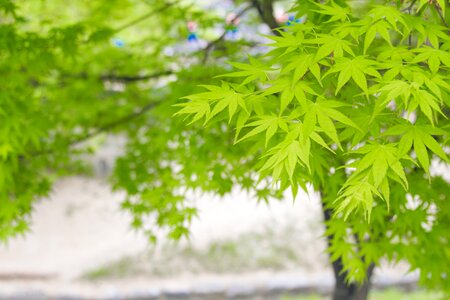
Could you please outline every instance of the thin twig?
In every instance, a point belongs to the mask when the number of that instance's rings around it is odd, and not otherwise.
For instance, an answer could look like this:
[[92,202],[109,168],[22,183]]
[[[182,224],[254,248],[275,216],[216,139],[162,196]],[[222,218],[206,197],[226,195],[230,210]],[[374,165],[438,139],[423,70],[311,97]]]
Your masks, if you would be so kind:
[[145,80],[151,79],[155,79],[160,77],[170,75],[174,73],[174,72],[170,70],[166,70],[164,71],[163,71],[147,75],[111,75],[113,74],[105,75],[101,76],[100,79],[103,80],[116,81],[126,83]]
[[[209,55],[211,50],[219,43],[224,39],[227,33],[227,30],[224,30],[222,34],[217,38],[216,39],[211,41],[202,49],[200,51],[204,52],[204,56],[202,62],[205,63]],[[252,8],[253,8],[253,5],[249,5],[240,11],[234,18],[229,21],[232,24],[239,18],[243,16],[246,12]]]
[[[412,13],[412,9],[417,0],[412,0],[410,4],[406,9],[407,10],[409,15],[413,14]],[[408,36],[408,43],[410,49],[412,46],[412,32],[410,32]]]
[[442,22],[445,26],[445,27],[450,28],[447,22],[446,21],[441,9],[437,4],[438,3],[434,3],[434,6]]
[[[98,127],[94,130],[90,132],[69,141],[66,144],[67,147],[71,147],[81,143],[90,139],[104,132],[109,131],[119,126],[129,122],[141,116],[156,106],[161,102],[159,101],[157,102],[153,102],[146,105],[142,107],[137,111],[110,122]],[[32,153],[31,156],[38,156],[53,153],[55,149],[47,149]]]
[[406,12],[406,11],[410,14],[411,14],[411,10],[414,5],[417,1],[418,0],[414,0],[412,1],[411,1],[410,5],[402,10],[402,12]]
[[[84,135],[71,140],[67,142],[66,146],[71,147],[88,140],[102,133],[124,124],[132,120],[141,116],[159,104],[159,102],[152,102],[142,107],[136,112],[129,114],[111,122],[103,125]],[[173,71],[168,70],[153,74],[140,76],[126,75],[121,76],[109,75],[100,76],[102,80],[113,80],[117,81],[130,82],[154,78],[172,74]],[[155,14],[161,12],[179,2],[177,1],[170,3],[160,9],[148,13],[118,28],[113,32],[118,32],[135,25]],[[218,38],[208,43],[206,47],[201,50],[205,52],[205,61],[209,51],[226,37],[226,29]],[[249,5],[239,12],[231,21],[232,23],[240,17],[244,15],[247,11],[254,7],[253,5]],[[48,149],[33,153],[30,156],[37,156],[52,153],[54,149]],[[86,77],[86,74],[80,74],[79,77]],[[76,76],[75,74],[70,76]]]
[[[170,70],[165,70],[151,74],[145,75],[118,75],[110,74],[102,75],[96,78],[102,81],[113,81],[125,83],[129,83],[139,81],[151,79],[155,79],[161,77],[169,75],[174,74],[174,71]],[[72,78],[87,79],[93,77],[84,72],[76,74],[62,74],[62,78]]]
[[152,102],[142,107],[137,111],[128,115],[126,115],[118,119],[99,127],[95,130],[82,136],[70,141],[68,145],[73,146],[80,143],[85,141],[99,134],[112,129],[128,122],[141,116],[153,108],[161,102]]
[[123,25],[115,29],[114,32],[115,33],[119,32],[133,26],[150,17],[156,14],[164,11],[168,9],[179,2],[180,1],[173,1],[175,2],[168,3],[162,7],[156,10],[151,11],[134,20],[130,21],[130,22]]

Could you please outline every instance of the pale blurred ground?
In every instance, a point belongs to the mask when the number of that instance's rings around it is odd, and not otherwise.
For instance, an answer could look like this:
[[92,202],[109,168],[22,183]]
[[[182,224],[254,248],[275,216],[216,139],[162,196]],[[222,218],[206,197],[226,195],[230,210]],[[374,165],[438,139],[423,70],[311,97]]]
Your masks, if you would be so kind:
[[[244,193],[237,191],[222,199],[207,194],[194,200],[199,210],[199,216],[191,226],[191,238],[177,244],[167,241],[163,236],[156,247],[150,245],[143,234],[130,229],[130,216],[119,208],[125,194],[112,192],[105,178],[111,169],[115,158],[121,151],[124,139],[109,137],[95,156],[86,158],[94,165],[95,175],[91,177],[72,177],[61,179],[56,183],[49,199],[43,199],[36,204],[30,231],[26,236],[12,239],[7,245],[0,245],[0,294],[25,290],[34,290],[57,294],[70,292],[88,297],[101,294],[136,291],[144,287],[148,289],[180,291],[231,287],[236,290],[244,290],[250,286],[311,285],[332,286],[333,277],[327,262],[320,204],[314,193],[299,195],[294,203],[288,194],[284,201],[272,201],[267,205],[263,203],[259,204]],[[394,267],[384,265],[376,270],[376,280],[382,283],[406,280],[413,281],[417,274],[406,274],[409,266],[401,264]],[[450,181],[448,166],[433,163],[432,171],[443,175]]]
[[[324,252],[325,242],[321,236],[323,229],[320,205],[316,197],[309,197],[305,194],[300,195],[294,204],[291,198],[284,201],[272,201],[270,205],[258,204],[243,193],[237,192],[224,199],[207,196],[198,199],[199,217],[192,225],[192,235],[190,241],[183,241],[178,245],[161,240],[157,249],[150,247],[144,235],[129,229],[130,216],[120,210],[121,193],[113,193],[103,178],[69,177],[57,182],[51,197],[38,203],[34,214],[30,233],[23,237],[12,239],[7,246],[0,246],[0,293],[5,293],[31,289],[56,294],[71,292],[89,297],[93,295],[135,291],[143,288],[156,290],[167,289],[176,291],[230,287],[243,290],[248,286],[263,286],[280,284],[331,285],[333,280],[331,272],[327,265],[327,257]],[[245,244],[248,257],[235,259],[249,259],[261,252],[277,247],[293,249],[297,261],[284,263],[278,268],[251,265],[251,270],[240,270],[233,257],[226,253],[230,269],[228,273],[226,264],[219,272],[198,268],[194,273],[190,272],[196,260],[211,260],[207,252],[200,252],[222,241],[234,241],[238,244]],[[90,272],[115,264],[125,258],[131,259],[125,262],[131,270],[122,276],[109,276],[95,280],[85,277]],[[407,272],[407,266],[403,265],[395,268],[386,268],[377,272],[387,278],[400,278]],[[160,275],[151,273],[155,267],[165,269],[165,263],[172,273]],[[248,245],[245,240],[254,236],[260,237]],[[132,273],[142,265],[146,273]],[[194,262],[190,251],[197,251]],[[163,266],[151,266],[152,262]],[[239,270],[235,272],[232,265]]]
[[[145,236],[138,232],[133,232],[129,226],[130,218],[127,213],[120,210],[120,201],[124,199],[122,193],[113,193],[104,179],[95,178],[72,177],[63,179],[56,183],[51,197],[40,201],[36,206],[30,231],[26,236],[13,239],[6,245],[1,246],[0,257],[0,275],[48,276],[68,280],[75,278],[92,268],[125,256],[145,251],[148,246]],[[320,206],[316,199],[310,199],[305,195],[294,203],[288,200],[280,202],[275,200],[268,205],[260,204],[240,192],[223,199],[206,196],[198,200],[199,216],[192,225],[192,235],[190,241],[182,241],[180,246],[187,243],[195,247],[205,247],[212,241],[234,237],[244,233],[262,231],[268,227],[273,229],[285,227],[292,224],[299,227],[316,229],[304,232],[304,241],[310,245],[305,248],[305,255],[314,256],[322,252],[323,241],[318,239],[317,233],[321,232],[320,217]],[[313,243],[319,248],[311,251]]]
[[[225,199],[205,197],[198,200],[199,217],[192,226],[192,236],[190,242],[185,241],[177,245],[168,243],[158,251],[150,248],[144,236],[129,229],[129,216],[118,208],[123,195],[111,192],[104,179],[94,178],[72,177],[58,181],[50,199],[42,200],[36,207],[30,233],[24,237],[11,240],[8,246],[2,246],[0,253],[0,292],[5,293],[31,289],[48,293],[58,294],[70,292],[77,295],[92,296],[136,291],[143,288],[156,290],[165,289],[176,291],[230,287],[243,290],[247,287],[274,285],[281,283],[288,286],[292,284],[332,284],[332,275],[326,264],[325,242],[320,236],[322,232],[320,205],[316,198],[310,198],[305,195],[299,197],[295,203],[289,200],[258,205],[255,201],[238,193]],[[249,251],[250,257],[256,256],[272,243],[282,247],[297,249],[299,261],[292,266],[288,264],[285,270],[257,267],[247,271],[227,272],[223,270],[218,274],[200,270],[193,274],[188,271],[189,258],[183,257],[187,252],[171,250],[188,246],[194,249],[204,249],[220,240],[229,240],[246,234],[259,235],[262,240],[254,242],[254,248]],[[87,272],[112,264],[125,257],[136,257],[138,264],[153,263],[144,261],[150,256],[141,256],[151,250],[155,255],[154,263],[169,264],[173,273],[163,276],[148,274],[129,274],[123,277],[98,280],[80,279]],[[384,272],[399,277],[407,270],[404,266],[396,269],[388,269]],[[277,241],[277,233],[281,234],[280,238],[293,238],[287,241]],[[286,228],[293,231],[294,236],[286,235]],[[263,238],[269,227],[271,235]],[[212,259],[205,255],[204,260]],[[169,250],[169,254],[160,253]]]

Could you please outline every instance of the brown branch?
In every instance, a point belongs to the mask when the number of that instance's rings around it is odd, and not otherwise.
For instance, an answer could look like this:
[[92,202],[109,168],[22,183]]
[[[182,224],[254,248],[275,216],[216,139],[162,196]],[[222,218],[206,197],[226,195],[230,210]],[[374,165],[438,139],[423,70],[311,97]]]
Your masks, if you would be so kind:
[[93,131],[88,133],[69,142],[67,146],[73,146],[80,143],[90,139],[93,137],[98,135],[104,132],[109,131],[114,128],[127,123],[141,116],[161,102],[152,102],[142,107],[137,111],[113,121],[103,125],[99,127]]
[[[342,258],[340,257],[331,262],[331,254],[328,254],[335,278],[335,285],[333,295],[333,299],[366,299],[370,289],[371,283],[371,279],[374,273],[375,265],[373,262],[369,264],[365,271],[366,275],[366,280],[360,285],[356,283],[347,282],[346,278],[349,272],[345,267]],[[330,227],[329,223],[333,217],[333,210],[326,205],[324,198],[324,194],[321,190],[320,194],[321,196],[322,213],[324,218],[325,228],[327,231]],[[328,249],[333,246],[334,234],[329,234],[326,236],[327,240],[327,245]],[[361,242],[355,234],[355,240],[359,250]],[[361,259],[365,262],[366,258],[362,255]]]
[[417,1],[418,0],[414,0],[412,1],[411,1],[410,5],[403,9],[402,8],[402,12],[409,12],[407,13],[411,14],[411,11],[413,7]]
[[[200,52],[204,52],[204,56],[202,62],[205,63],[212,49],[225,38],[227,31],[228,30],[224,30],[224,31],[219,37],[214,40],[210,41],[204,48],[200,50]],[[237,19],[241,17],[249,10],[254,7],[251,4],[243,9],[238,13],[236,15],[231,21],[230,19],[230,23],[234,23]]]
[[[150,103],[144,106],[136,112],[130,114],[106,124],[96,128],[95,130],[67,142],[66,146],[71,147],[90,139],[102,133],[110,130],[141,116],[156,106],[158,102],[154,103]],[[256,0],[250,5],[241,10],[231,21],[232,22],[244,15],[249,10],[254,7],[258,10],[262,19],[272,30],[279,26],[273,16],[273,8],[271,0],[263,0],[264,2],[262,8]],[[99,78],[102,80],[108,80],[126,82],[131,82],[150,79],[173,74],[173,71],[168,70],[152,74],[139,76],[137,75],[104,75]],[[113,32],[118,32],[135,25],[140,22],[157,13],[164,11],[178,2],[177,0],[157,10],[148,13],[118,28]],[[226,29],[218,38],[208,43],[206,47],[201,50],[205,52],[205,56],[204,60],[206,60],[208,54],[219,42],[223,40],[226,35]],[[36,152],[31,154],[31,156],[37,156],[52,153],[54,149],[49,149]],[[77,75],[69,74],[63,75],[69,77],[88,78],[87,74],[83,73]]]
[[170,75],[174,73],[174,72],[170,70],[167,70],[163,71],[147,75],[114,75],[110,74],[101,76],[100,78],[101,80],[105,80],[123,82],[125,83],[139,81],[158,78],[164,76]]
[[162,7],[158,9],[154,10],[151,11],[121,26],[115,29],[114,32],[115,33],[122,31],[139,23],[156,14],[164,11],[168,9],[174,5],[179,3],[179,1],[173,1],[175,2],[168,3],[166,4]]
[[274,0],[262,0],[261,4],[259,0],[251,0],[253,7],[255,7],[261,19],[265,24],[269,26],[269,27],[275,35],[280,35],[279,31],[276,30],[280,27],[274,16],[273,1]]
[[[415,4],[417,0],[413,0],[408,7],[403,10],[403,11],[407,11],[409,15],[412,15],[412,9]],[[410,49],[412,46],[412,32],[410,32],[408,36],[408,45]]]
[[[98,79],[103,81],[105,80],[109,81],[113,81],[127,83],[151,79],[155,79],[161,77],[169,75],[174,74],[174,71],[170,70],[165,70],[151,74],[145,75],[121,75],[107,74],[99,76]],[[87,79],[93,77],[84,72],[77,74],[62,74],[62,78],[72,78]]]
[[[98,127],[94,130],[76,138],[68,141],[66,144],[67,147],[71,147],[81,143],[90,139],[100,134],[111,130],[119,126],[127,123],[143,115],[150,110],[156,106],[161,102],[153,102],[146,105],[142,107],[137,111],[110,122]],[[30,156],[37,156],[54,153],[54,150],[52,149],[48,149],[32,153]],[[21,159],[25,159],[22,156]]]
[[441,9],[435,1],[434,6],[442,22],[445,26],[446,28],[450,28],[448,23],[446,21],[444,16],[442,12],[443,12],[442,7]]

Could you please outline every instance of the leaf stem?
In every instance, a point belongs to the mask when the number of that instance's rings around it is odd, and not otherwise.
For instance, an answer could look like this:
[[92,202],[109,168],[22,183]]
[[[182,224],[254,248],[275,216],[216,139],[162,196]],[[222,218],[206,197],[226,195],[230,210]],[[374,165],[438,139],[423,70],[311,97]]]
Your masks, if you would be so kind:
[[442,12],[443,12],[441,8],[435,3],[434,2],[434,6],[442,22],[445,26],[445,27],[450,28],[448,23],[446,21]]

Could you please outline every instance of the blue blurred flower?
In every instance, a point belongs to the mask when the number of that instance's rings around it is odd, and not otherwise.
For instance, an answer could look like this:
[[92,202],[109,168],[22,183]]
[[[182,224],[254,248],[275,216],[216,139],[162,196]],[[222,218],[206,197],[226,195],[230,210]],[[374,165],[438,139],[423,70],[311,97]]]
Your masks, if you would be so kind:
[[290,26],[291,25],[294,23],[303,23],[303,17],[301,18],[296,18],[296,16],[294,15],[290,15],[288,18],[288,22],[287,20],[286,25]]
[[188,35],[187,39],[189,42],[193,42],[198,41],[198,37],[196,33],[192,32]]
[[116,38],[112,40],[113,45],[117,47],[118,48],[123,48],[125,46],[125,42],[121,39],[120,38]]

